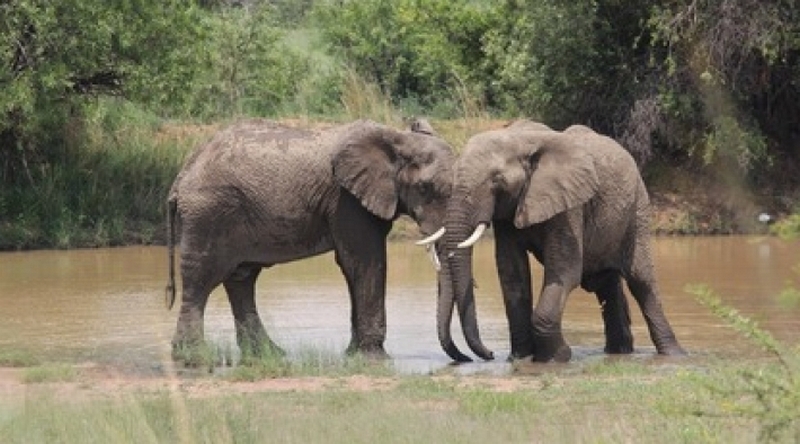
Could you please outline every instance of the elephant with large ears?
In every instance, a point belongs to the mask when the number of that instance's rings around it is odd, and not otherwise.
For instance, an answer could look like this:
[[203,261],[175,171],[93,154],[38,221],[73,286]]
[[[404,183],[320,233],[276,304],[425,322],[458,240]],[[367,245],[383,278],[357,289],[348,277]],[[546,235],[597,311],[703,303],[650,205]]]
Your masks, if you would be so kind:
[[[440,342],[449,356],[458,361],[470,360],[456,348],[450,336],[450,324],[454,303],[458,308],[467,343],[479,357],[486,353],[477,329],[472,270],[472,246],[489,224],[493,224],[495,239],[495,257],[510,330],[511,358],[531,357],[537,361],[569,361],[572,353],[562,334],[562,316],[568,295],[578,286],[595,293],[602,308],[608,353],[629,353],[634,350],[628,308],[621,282],[623,278],[642,311],[658,353],[670,355],[684,354],[663,311],[659,296],[650,252],[648,194],[633,158],[616,142],[584,126],[574,126],[558,133],[543,124],[522,120],[501,129],[477,134],[468,141],[463,153],[456,162],[452,197],[448,206],[444,234],[436,245],[443,265],[441,280],[451,280],[450,292],[440,291],[438,326]],[[540,296],[534,308],[528,252],[543,265],[544,273]]]
[[386,317],[385,304],[387,263],[386,238],[394,219],[405,214],[414,219],[426,236],[443,224],[444,209],[451,190],[453,151],[424,120],[416,120],[409,131],[401,131],[365,120],[322,130],[298,129],[267,121],[247,121],[222,130],[191,154],[171,188],[168,199],[169,277],[166,302],[171,307],[175,299],[175,239],[179,235],[182,302],[173,343],[173,356],[178,360],[182,352],[204,342],[203,314],[210,292],[221,283],[225,288],[234,316],[238,344],[244,353],[257,354],[268,349],[280,350],[268,336],[257,311],[254,293],[256,280],[263,268],[324,253],[333,250],[350,292],[352,331],[348,351],[385,356]]

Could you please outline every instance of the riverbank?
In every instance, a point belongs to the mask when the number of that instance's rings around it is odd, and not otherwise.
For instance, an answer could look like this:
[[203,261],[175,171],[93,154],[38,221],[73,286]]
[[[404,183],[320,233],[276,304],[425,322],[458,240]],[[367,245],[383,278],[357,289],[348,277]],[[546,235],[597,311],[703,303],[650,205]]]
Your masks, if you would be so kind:
[[[165,244],[164,198],[187,153],[225,124],[165,124],[143,119],[139,121],[117,121],[112,125],[99,118],[96,123],[76,129],[75,146],[64,147],[63,163],[39,166],[26,174],[29,179],[17,186],[0,190],[0,251]],[[654,161],[645,168],[644,176],[650,190],[653,211],[652,231],[660,235],[760,234],[769,232],[769,227],[757,220],[760,213],[770,214],[773,222],[789,215],[800,191],[790,190],[757,192],[730,181],[723,183],[675,165],[658,164]],[[434,128],[458,150],[475,133],[504,125],[506,120],[478,118],[432,121]],[[391,233],[393,240],[418,237],[415,225],[402,217]],[[292,126],[313,127],[332,123],[293,118],[281,121]],[[389,123],[402,128],[402,119],[396,117]]]

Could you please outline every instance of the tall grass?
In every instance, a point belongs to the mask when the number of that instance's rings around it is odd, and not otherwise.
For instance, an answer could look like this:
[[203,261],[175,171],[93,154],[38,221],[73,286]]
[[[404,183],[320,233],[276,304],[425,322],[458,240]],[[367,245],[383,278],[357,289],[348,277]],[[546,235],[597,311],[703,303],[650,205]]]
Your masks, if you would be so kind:
[[72,126],[60,159],[39,165],[32,182],[26,186],[0,190],[0,249],[20,249],[36,247],[67,248],[78,246],[105,246],[126,243],[152,243],[162,236],[163,211],[166,194],[187,150],[206,134],[176,134],[150,114],[122,101],[113,100],[90,107],[85,118]]

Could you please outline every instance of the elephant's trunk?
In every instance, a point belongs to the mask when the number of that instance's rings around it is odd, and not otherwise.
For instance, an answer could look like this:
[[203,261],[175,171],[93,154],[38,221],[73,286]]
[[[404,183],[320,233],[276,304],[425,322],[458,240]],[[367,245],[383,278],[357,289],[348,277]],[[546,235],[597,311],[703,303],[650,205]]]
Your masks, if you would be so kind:
[[437,320],[437,329],[439,341],[443,349],[449,357],[458,362],[472,362],[471,358],[465,355],[457,348],[452,339],[450,326],[451,326],[454,303],[454,297],[452,277],[450,273],[449,266],[445,266],[440,269],[438,287]]
[[457,248],[457,245],[467,238],[472,231],[471,226],[466,217],[459,217],[448,222],[447,231],[445,235],[445,260],[443,276],[449,275],[451,282],[451,296],[440,296],[438,323],[441,339],[444,328],[449,336],[453,302],[457,306],[464,336],[470,349],[481,358],[487,360],[493,359],[493,353],[484,346],[480,338],[476,314],[472,269],[472,248]]

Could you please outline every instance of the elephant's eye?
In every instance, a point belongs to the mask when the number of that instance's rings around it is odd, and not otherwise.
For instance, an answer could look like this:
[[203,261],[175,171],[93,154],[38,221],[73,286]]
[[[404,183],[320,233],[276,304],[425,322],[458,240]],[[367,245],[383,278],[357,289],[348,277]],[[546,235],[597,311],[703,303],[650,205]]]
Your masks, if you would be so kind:
[[501,173],[499,172],[495,172],[491,177],[492,184],[496,186],[502,186],[506,184],[506,180],[505,176]]
[[433,183],[429,182],[419,182],[417,185],[419,192],[424,195],[429,195],[433,193],[434,189]]

